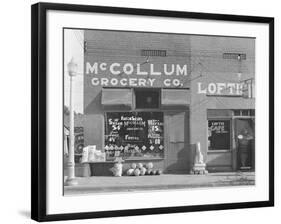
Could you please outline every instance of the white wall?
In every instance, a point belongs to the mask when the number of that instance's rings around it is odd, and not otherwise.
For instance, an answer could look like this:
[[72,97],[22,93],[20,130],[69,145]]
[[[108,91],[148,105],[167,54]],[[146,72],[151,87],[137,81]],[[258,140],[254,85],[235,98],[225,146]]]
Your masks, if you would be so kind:
[[[1,5],[1,47],[1,79],[0,86],[1,108],[0,112],[1,124],[1,161],[0,166],[1,170],[0,195],[0,217],[1,223],[36,223],[29,218],[30,212],[30,4],[36,1],[29,1],[15,0],[13,1],[3,1]],[[256,1],[237,0],[233,1],[217,0],[208,1],[198,0],[193,1],[179,0],[167,1],[137,0],[121,0],[117,1],[111,0],[72,0],[65,1],[61,0],[61,2],[69,3],[102,5],[176,10],[180,10],[200,12],[221,13],[261,16],[272,16],[276,17],[276,34],[275,38],[276,42],[276,62],[280,61],[280,41],[281,37],[280,32],[280,6],[278,6],[278,0]],[[198,223],[226,223],[230,224],[235,223],[266,223],[270,221],[278,220],[280,211],[280,163],[276,163],[276,208],[266,208],[220,211],[190,213],[133,217],[63,222],[59,223],[121,223],[125,224],[138,223]],[[280,148],[281,144],[280,138],[276,138],[276,151],[275,158],[281,158]],[[280,82],[280,65],[276,63],[275,77],[277,87]],[[280,117],[276,117],[276,136],[280,134]],[[276,103],[276,115],[281,114],[280,101]],[[276,89],[276,100],[281,96],[281,88]]]

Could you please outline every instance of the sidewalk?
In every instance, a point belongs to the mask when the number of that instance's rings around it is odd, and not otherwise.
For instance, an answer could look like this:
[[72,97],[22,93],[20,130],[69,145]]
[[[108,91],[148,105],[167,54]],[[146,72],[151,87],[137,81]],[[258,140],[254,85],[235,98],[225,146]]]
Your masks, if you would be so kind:
[[93,193],[114,192],[126,192],[135,191],[152,190],[175,189],[189,188],[208,187],[234,186],[241,185],[255,185],[255,172],[229,172],[227,173],[211,173],[204,175],[173,174],[164,174],[157,176],[123,176],[121,177],[95,176],[83,178],[84,177],[77,177],[78,185],[76,186],[65,186],[64,191],[64,195],[83,194]]

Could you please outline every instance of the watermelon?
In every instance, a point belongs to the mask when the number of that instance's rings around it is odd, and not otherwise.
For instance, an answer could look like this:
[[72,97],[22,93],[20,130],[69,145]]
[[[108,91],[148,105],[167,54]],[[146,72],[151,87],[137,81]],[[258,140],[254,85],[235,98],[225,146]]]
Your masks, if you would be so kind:
[[135,169],[134,172],[134,176],[139,176],[140,174],[140,170],[139,169]]
[[146,164],[146,168],[148,169],[152,169],[153,168],[153,164],[154,163],[150,162]]
[[142,163],[138,163],[137,166],[137,168],[141,169],[143,166],[143,164]]
[[134,173],[134,169],[128,169],[126,174],[128,175],[126,176],[132,176]]
[[136,163],[132,163],[131,166],[132,169],[136,169],[137,166]]
[[156,173],[156,175],[161,175],[162,173],[162,171],[161,170],[157,170]]
[[145,175],[146,173],[146,168],[142,167],[140,170],[140,175]]

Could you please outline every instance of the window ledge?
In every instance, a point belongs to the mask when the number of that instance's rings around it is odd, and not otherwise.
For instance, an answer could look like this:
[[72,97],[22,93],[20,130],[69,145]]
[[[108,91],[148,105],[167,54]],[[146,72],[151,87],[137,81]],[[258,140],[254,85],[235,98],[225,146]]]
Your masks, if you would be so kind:
[[230,154],[231,150],[230,149],[227,149],[223,150],[208,150],[207,153],[224,153],[229,152]]
[[152,157],[148,158],[150,157],[143,157],[141,158],[125,158],[122,160],[129,161],[135,161],[150,160],[164,160],[164,157],[154,157],[156,158]]

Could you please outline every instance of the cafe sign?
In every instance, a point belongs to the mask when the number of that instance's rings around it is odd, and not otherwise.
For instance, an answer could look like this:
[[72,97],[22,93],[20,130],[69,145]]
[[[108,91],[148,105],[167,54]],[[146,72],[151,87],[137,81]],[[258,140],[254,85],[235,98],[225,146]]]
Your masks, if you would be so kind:
[[188,68],[187,64],[171,63],[152,63],[144,62],[146,63],[116,62],[95,62],[85,61],[85,77],[87,82],[89,82],[92,87],[98,86],[105,87],[140,87],[179,88],[189,88],[189,81],[190,77],[188,73]]

